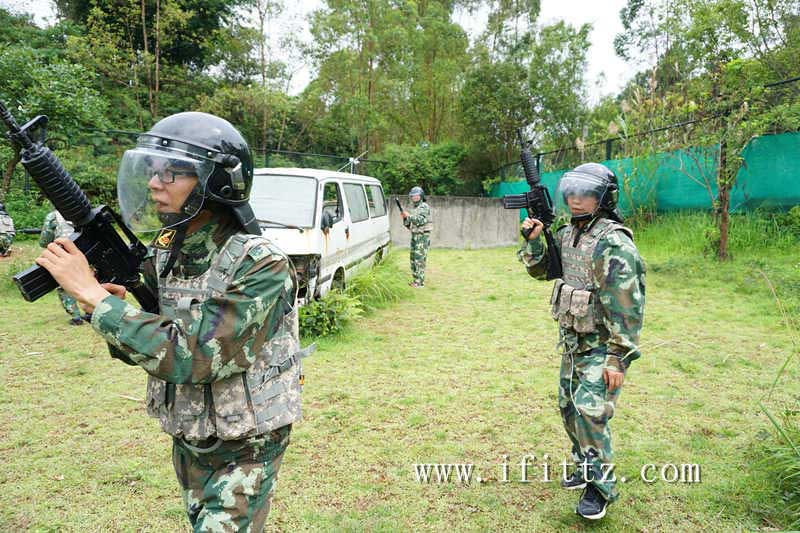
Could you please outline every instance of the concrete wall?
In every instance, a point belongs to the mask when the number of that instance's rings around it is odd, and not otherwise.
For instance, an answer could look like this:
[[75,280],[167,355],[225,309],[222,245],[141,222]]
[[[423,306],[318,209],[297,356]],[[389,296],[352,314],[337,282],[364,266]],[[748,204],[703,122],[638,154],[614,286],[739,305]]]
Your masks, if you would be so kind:
[[[432,209],[434,227],[431,237],[431,246],[442,248],[484,248],[517,245],[519,230],[519,210],[507,210],[503,208],[501,198],[430,196],[425,199]],[[410,231],[404,227],[394,199],[398,198],[405,209],[410,210],[412,205],[407,196],[389,196],[391,238],[394,246],[408,247],[410,239]]]

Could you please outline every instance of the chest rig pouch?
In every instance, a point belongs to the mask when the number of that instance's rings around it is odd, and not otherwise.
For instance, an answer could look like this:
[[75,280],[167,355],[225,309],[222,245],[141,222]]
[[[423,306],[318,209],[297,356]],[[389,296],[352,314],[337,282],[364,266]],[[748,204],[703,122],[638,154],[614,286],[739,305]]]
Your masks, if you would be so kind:
[[[191,440],[202,440],[215,436],[223,440],[231,440],[266,433],[300,419],[301,359],[313,351],[314,346],[300,351],[294,285],[295,276],[293,270],[276,305],[283,306],[283,317],[260,350],[254,363],[244,372],[238,372],[209,384],[172,384],[150,375],[147,388],[147,410],[149,415],[159,419],[163,430],[170,435]],[[159,297],[161,313],[172,320],[185,331],[202,316],[201,306],[207,299],[224,294],[243,259],[254,246],[265,243],[273,254],[281,254],[262,237],[237,233],[229,239],[205,273],[191,278],[179,278],[171,273],[165,278],[159,278]],[[168,252],[159,251],[155,258],[160,271],[167,259]]]
[[603,310],[596,293],[592,261],[595,250],[600,240],[612,231],[620,229],[630,234],[630,230],[608,219],[599,218],[585,232],[573,225],[568,226],[562,234],[560,239],[563,273],[562,278],[555,280],[550,302],[552,315],[561,328],[584,334],[599,331],[603,326]]
[[12,219],[9,215],[3,214],[0,217],[0,233],[11,233],[15,231]]

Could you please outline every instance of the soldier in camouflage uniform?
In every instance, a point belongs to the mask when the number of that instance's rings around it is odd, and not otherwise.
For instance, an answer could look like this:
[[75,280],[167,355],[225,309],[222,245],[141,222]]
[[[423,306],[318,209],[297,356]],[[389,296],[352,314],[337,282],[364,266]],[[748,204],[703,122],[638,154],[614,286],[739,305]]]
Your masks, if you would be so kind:
[[16,233],[13,221],[9,214],[5,210],[4,205],[0,202],[0,257],[4,257],[10,255],[11,250],[11,246],[15,237]]
[[[74,228],[70,222],[65,220],[61,214],[56,210],[46,214],[42,227],[39,243],[41,247],[45,248],[57,238],[68,237],[74,232]],[[60,287],[56,291],[64,309],[70,316],[70,325],[83,325],[83,320],[81,310],[76,300],[69,294]]]
[[410,252],[410,263],[413,279],[410,285],[415,288],[420,288],[424,286],[425,271],[428,251],[430,244],[430,234],[433,228],[431,210],[429,206],[424,199],[424,190],[420,187],[413,187],[409,193],[409,197],[414,207],[413,212],[402,211],[403,225],[411,231]]
[[[563,348],[558,399],[563,423],[571,443],[575,469],[561,484],[568,489],[586,488],[575,512],[588,519],[598,519],[604,516],[608,504],[619,498],[614,474],[605,475],[612,464],[612,447],[609,426],[627,369],[632,361],[640,357],[638,345],[645,300],[645,270],[630,230],[621,224],[622,219],[617,208],[617,178],[606,166],[589,162],[566,173],[559,182],[558,190],[572,214],[571,223],[558,229],[554,239],[562,261],[563,273],[555,282],[551,299],[553,317],[560,325],[560,344]],[[528,218],[523,223],[523,229],[532,229],[526,246],[519,254],[530,275],[539,279],[545,279],[545,245],[539,237],[544,227],[540,221]]]
[[91,325],[108,343],[112,356],[143,368],[148,374],[146,412],[159,419],[162,429],[173,437],[173,464],[182,489],[186,512],[195,531],[262,531],[266,519],[283,455],[288,446],[292,423],[300,419],[301,357],[297,328],[296,277],[288,257],[260,234],[260,229],[248,202],[253,170],[249,147],[236,129],[225,120],[203,113],[181,113],[165,118],[140,137],[136,148],[125,152],[117,179],[121,214],[133,231],[158,231],[144,266],[144,283],[159,295],[159,314],[144,312],[124,300],[124,287],[96,282],[84,257],[69,240],[57,239],[36,261],[50,271],[61,286],[94,312]]

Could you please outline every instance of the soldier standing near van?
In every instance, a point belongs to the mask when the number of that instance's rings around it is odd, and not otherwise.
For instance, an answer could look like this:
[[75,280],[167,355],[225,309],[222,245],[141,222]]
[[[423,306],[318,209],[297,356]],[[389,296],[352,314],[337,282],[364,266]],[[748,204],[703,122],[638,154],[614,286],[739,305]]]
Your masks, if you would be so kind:
[[[572,214],[571,223],[556,230],[555,241],[562,261],[563,273],[555,282],[551,299],[553,317],[559,322],[560,336],[559,345],[563,347],[558,398],[563,423],[572,445],[572,458],[576,469],[561,481],[563,487],[571,490],[586,488],[575,511],[583,517],[594,520],[604,517],[608,505],[618,498],[614,475],[605,475],[612,464],[612,447],[609,426],[627,369],[632,361],[640,357],[638,345],[642,324],[645,299],[645,268],[629,229],[622,225],[622,217],[617,209],[618,179],[606,166],[588,162],[563,175],[557,189]],[[542,221],[528,218],[522,224],[524,229],[532,229],[526,246],[519,254],[530,276],[545,279],[545,245],[540,238],[543,228]]]
[[5,211],[4,204],[0,202],[0,257],[5,257],[11,254],[11,246],[15,237],[16,233],[13,221],[10,215]]
[[213,115],[191,112],[168,116],[139,137],[136,147],[124,153],[118,176],[118,196],[122,217],[131,230],[157,232],[144,265],[144,282],[159,295],[159,313],[144,312],[124,300],[125,290],[123,286],[98,283],[83,255],[69,239],[58,238],[45,249],[36,262],[51,272],[60,285],[92,313],[92,326],[108,343],[112,356],[143,368],[148,375],[146,409],[173,438],[172,460],[183,495],[185,510],[195,531],[261,531],[267,517],[278,471],[289,440],[292,423],[300,419],[301,368],[297,324],[296,275],[286,255],[264,238],[248,202],[253,178],[252,156],[245,140],[229,122]]
[[[42,248],[45,248],[57,238],[67,238],[74,232],[74,228],[71,223],[64,219],[56,209],[46,215],[42,225],[39,243]],[[56,291],[64,309],[71,317],[69,324],[76,326],[82,325],[84,321],[82,317],[80,307],[74,298],[59,286]]]
[[423,188],[416,186],[409,191],[409,197],[414,207],[411,213],[404,210],[401,214],[404,226],[411,231],[410,252],[410,263],[413,279],[409,286],[416,288],[420,288],[424,286],[425,271],[428,251],[430,246],[430,234],[433,227],[430,207],[425,201]]

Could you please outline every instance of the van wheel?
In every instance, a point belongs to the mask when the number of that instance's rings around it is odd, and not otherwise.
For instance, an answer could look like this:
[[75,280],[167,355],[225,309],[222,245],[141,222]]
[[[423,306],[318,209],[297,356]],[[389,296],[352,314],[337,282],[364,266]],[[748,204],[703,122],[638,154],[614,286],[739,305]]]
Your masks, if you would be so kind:
[[344,270],[340,268],[336,271],[332,280],[331,286],[331,290],[335,290],[344,291],[345,289],[345,274]]
[[379,264],[383,261],[384,255],[384,248],[382,247],[377,249],[376,254],[375,252],[374,264]]

